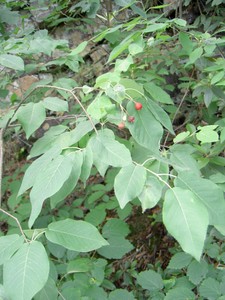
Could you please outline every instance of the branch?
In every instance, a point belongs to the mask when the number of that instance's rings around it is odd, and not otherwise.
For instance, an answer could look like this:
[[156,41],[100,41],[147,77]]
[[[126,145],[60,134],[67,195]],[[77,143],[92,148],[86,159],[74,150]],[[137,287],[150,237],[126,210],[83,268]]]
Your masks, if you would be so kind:
[[29,242],[28,241],[25,235],[18,219],[12,215],[1,208],[0,209],[1,213],[2,212],[11,218],[15,220],[23,237],[24,237],[25,242]]

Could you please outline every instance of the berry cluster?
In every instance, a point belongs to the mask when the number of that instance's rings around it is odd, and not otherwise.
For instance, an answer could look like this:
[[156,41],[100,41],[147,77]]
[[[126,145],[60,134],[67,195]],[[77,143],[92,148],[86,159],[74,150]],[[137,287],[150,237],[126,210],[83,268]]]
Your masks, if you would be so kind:
[[[139,102],[135,102],[135,109],[139,111],[140,110],[142,109],[142,104]],[[118,124],[118,129],[122,130],[123,129],[125,128],[125,124],[123,121]],[[135,117],[133,116],[128,116],[128,119],[127,119],[129,123],[134,123],[135,119]]]

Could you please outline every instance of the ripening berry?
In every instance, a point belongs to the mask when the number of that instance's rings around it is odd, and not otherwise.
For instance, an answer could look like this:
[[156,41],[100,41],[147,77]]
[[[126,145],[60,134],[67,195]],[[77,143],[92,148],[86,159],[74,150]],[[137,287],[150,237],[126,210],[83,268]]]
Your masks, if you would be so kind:
[[125,128],[125,124],[126,123],[122,122],[118,124],[118,129],[122,130],[123,129]]
[[141,110],[142,108],[142,104],[139,102],[135,102],[135,109],[137,110]]
[[133,123],[135,121],[135,117],[133,116],[129,116],[128,118],[128,122]]

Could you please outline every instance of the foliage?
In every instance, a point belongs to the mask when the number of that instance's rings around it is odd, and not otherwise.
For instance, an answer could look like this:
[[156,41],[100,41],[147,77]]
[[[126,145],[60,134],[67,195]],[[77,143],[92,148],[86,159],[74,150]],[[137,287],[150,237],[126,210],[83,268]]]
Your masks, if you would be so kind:
[[[1,17],[1,31],[0,62],[4,78],[1,83],[0,93],[7,101],[2,101],[0,125],[6,135],[9,130],[31,143],[26,164],[12,175],[3,177],[3,193],[11,196],[2,200],[1,221],[8,226],[0,238],[0,249],[1,275],[0,296],[4,299],[20,300],[39,299],[146,299],[224,299],[224,290],[225,178],[224,169],[225,123],[224,119],[225,81],[223,48],[225,41],[223,36],[224,24],[220,22],[222,1],[209,1],[204,8],[204,12],[211,12],[215,5],[218,10],[216,25],[212,26],[214,16],[208,16],[206,25],[203,12],[193,24],[180,17],[169,18],[159,5],[148,11],[129,1],[116,1],[120,11],[128,10],[132,16],[129,21],[119,22],[107,11],[107,24],[112,26],[101,29],[90,41],[84,41],[71,50],[67,40],[53,38],[46,29],[29,29],[25,26],[16,27],[15,19],[25,20],[16,9],[25,9],[21,2],[14,7],[10,0],[1,4],[9,18]],[[125,220],[130,218],[135,207],[141,207],[142,213],[151,214],[157,207],[157,215],[152,219],[162,224],[177,242],[171,252],[172,257],[166,269],[158,262],[144,270],[136,268],[136,261],[129,263],[129,258],[124,270],[115,272],[113,262],[139,249],[128,239],[132,232]],[[107,71],[81,86],[72,78],[68,78],[64,70],[78,74],[85,59],[82,54],[90,43],[101,43],[107,41],[109,50]],[[8,90],[11,83],[27,74],[44,74],[48,72],[56,72],[53,77],[37,81],[21,96]],[[78,9],[77,16],[81,12],[93,18],[101,8],[99,1],[81,1],[70,7],[69,1],[59,1],[59,6],[71,11]],[[42,125],[49,117],[60,121],[58,125],[52,126],[40,137],[35,136]],[[65,21],[54,22],[59,12],[56,8],[44,22],[55,26]],[[124,281],[120,288],[116,288],[116,280]],[[183,1],[187,7],[191,1]]]

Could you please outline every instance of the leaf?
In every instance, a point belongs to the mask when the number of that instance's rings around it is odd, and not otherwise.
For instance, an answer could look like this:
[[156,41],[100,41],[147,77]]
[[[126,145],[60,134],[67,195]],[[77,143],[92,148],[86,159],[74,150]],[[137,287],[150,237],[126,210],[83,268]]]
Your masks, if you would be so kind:
[[189,54],[189,61],[185,66],[192,64],[194,64],[198,58],[199,59],[202,55],[203,53],[203,49],[204,48],[200,47],[198,48],[197,48]]
[[129,68],[132,63],[133,65],[133,59],[131,55],[129,55],[124,59],[117,59],[115,63],[115,71],[122,72],[126,72]]
[[97,249],[98,254],[105,257],[109,259],[121,259],[126,253],[130,252],[134,248],[132,244],[122,236],[116,236],[118,237],[113,236],[115,237],[110,237],[108,240],[109,245],[103,247],[98,250]]
[[204,243],[206,236],[208,224],[209,222],[208,217],[208,213],[205,207],[201,202],[196,199],[194,194],[190,191],[176,187],[168,190],[165,195],[165,200],[163,206],[163,221],[168,231],[179,243],[184,251],[190,254],[194,257],[199,261],[203,251]]
[[95,226],[97,226],[101,224],[105,219],[106,215],[106,211],[104,207],[95,207],[95,208],[90,210],[90,211],[85,217],[85,221],[89,222],[90,223]]
[[180,172],[178,177],[175,181],[175,185],[186,189],[190,190],[201,203],[207,208],[209,215],[209,225],[225,225],[224,214],[225,216],[225,202],[222,190],[214,183],[208,179],[204,179],[199,176],[193,172]]
[[129,36],[124,39],[120,44],[115,47],[114,47],[109,56],[107,63],[111,62],[113,60],[118,57],[121,53],[128,49],[129,44],[132,42],[132,35],[133,35],[135,34],[130,34]]
[[185,287],[177,287],[168,291],[164,300],[195,300],[195,294],[189,289]]
[[112,109],[116,105],[112,104],[112,103],[108,97],[104,95],[100,96],[97,96],[94,101],[93,100],[89,106],[88,105],[87,111],[91,117],[97,120],[99,120],[105,116],[106,116],[108,111]]
[[213,300],[219,299],[217,298],[221,295],[221,291],[220,284],[216,279],[209,277],[205,279],[200,286],[199,289],[200,296],[207,299]]
[[166,104],[173,104],[173,102],[169,94],[164,91],[163,89],[152,82],[147,82],[149,83],[144,84],[144,88],[152,97],[156,102],[160,102]]
[[34,103],[32,102],[27,104],[19,109],[17,114],[17,118],[21,124],[26,134],[26,138],[28,139],[35,130],[39,128],[44,121],[46,117],[45,109],[42,103]]
[[137,143],[146,148],[158,153],[160,145],[160,141],[162,137],[163,131],[163,129],[160,123],[156,120],[152,114],[145,106],[145,104],[143,104],[143,108],[139,111],[135,110],[134,103],[130,102],[129,101],[127,108],[128,114],[135,117],[135,121],[136,122],[127,124],[127,126],[134,139],[135,139]]
[[156,24],[152,24],[146,27],[146,29],[144,29],[143,33],[146,33],[153,32],[166,29],[167,25],[166,23],[154,23]]
[[[69,145],[68,146],[74,145],[76,143],[80,141],[82,137],[83,137],[88,133],[93,130],[93,126],[89,120],[88,121],[84,120],[86,121],[79,122],[76,126],[75,129],[73,129],[70,133],[71,136]],[[92,120],[94,125],[96,125],[97,122],[93,120]]]
[[143,289],[147,289],[148,290],[151,292],[162,290],[164,286],[163,281],[161,275],[152,270],[147,270],[149,271],[144,271],[138,274],[137,277],[137,283],[142,286]]
[[148,101],[147,104],[149,109],[152,113],[157,121],[159,121],[165,128],[169,130],[170,133],[175,134],[173,128],[172,123],[167,113],[156,103],[150,99],[148,97]]
[[47,281],[49,273],[49,262],[48,257],[44,248],[42,244],[36,241],[32,241],[32,242],[24,244],[22,246],[13,256],[13,257],[4,264],[3,271],[3,275],[4,287],[11,300],[31,300],[35,294],[43,288]]
[[117,219],[111,219],[106,222],[107,223],[103,226],[102,230],[102,234],[105,238],[116,237],[120,237],[118,236],[124,237],[128,235],[130,231],[129,228],[129,226],[123,220]]
[[68,55],[71,56],[75,56],[83,51],[86,47],[88,43],[87,41],[84,41],[78,45],[75,49],[72,49],[70,54]]
[[50,197],[60,190],[64,183],[68,178],[72,170],[72,166],[71,161],[69,157],[65,157],[61,155],[59,155],[52,161],[42,169],[42,173],[39,173],[36,178],[35,182],[30,194],[30,199],[32,208],[28,224],[31,229],[34,222],[40,213],[44,200]]
[[184,140],[188,137],[190,136],[190,132],[188,131],[184,132],[182,132],[177,135],[173,140],[174,143],[178,143]]
[[209,270],[207,262],[203,260],[200,262],[198,262],[196,261],[194,259],[188,267],[187,271],[187,275],[189,279],[193,284],[198,285],[206,276]]
[[179,35],[179,40],[182,46],[184,51],[189,55],[190,55],[190,52],[191,54],[193,48],[193,44],[189,37],[189,35],[185,32],[180,32]]
[[55,208],[58,203],[66,198],[74,189],[77,184],[78,180],[80,176],[82,163],[83,163],[83,156],[81,152],[77,151],[78,152],[71,152],[68,156],[70,160],[71,166],[72,164],[72,169],[70,174],[68,178],[64,183],[58,192],[56,193],[50,198],[51,208]]
[[77,221],[70,219],[65,219],[65,220],[54,222],[49,225],[46,231],[46,238],[50,241],[54,243],[58,244],[70,250],[81,252],[86,252],[90,251],[95,250],[103,246],[108,245],[108,243],[100,234],[96,228],[92,225],[84,221]]
[[45,108],[54,111],[61,112],[68,111],[68,102],[61,99],[57,97],[48,97],[43,100],[43,104]]
[[162,187],[162,182],[161,182],[154,176],[147,176],[147,179],[144,187],[141,193],[138,197],[141,203],[143,213],[146,209],[150,209],[152,208],[157,204],[161,197],[162,193],[163,185]]
[[171,149],[170,163],[174,168],[177,172],[192,172],[198,175],[200,175],[199,167],[196,161],[191,155],[195,149],[190,146],[191,145],[185,144],[175,144],[177,145],[173,145],[170,149]]
[[49,278],[43,289],[39,292],[38,293],[34,298],[34,300],[57,300],[58,298],[58,290],[55,283],[53,279],[49,277]]
[[110,292],[108,300],[115,300],[122,299],[131,300],[135,300],[135,299],[132,292],[128,292],[127,290],[123,289],[117,289],[115,290],[111,292]]
[[18,56],[9,54],[1,54],[0,57],[0,65],[4,66],[5,67],[13,69],[19,71],[24,71],[24,63],[23,59]]
[[74,260],[69,262],[67,268],[67,272],[70,273],[83,273],[90,272],[93,267],[93,263],[91,259],[87,257],[80,257],[82,258],[77,258]]
[[171,259],[169,264],[167,268],[173,269],[177,269],[179,270],[185,268],[189,265],[192,260],[192,256],[184,252],[178,252],[180,253],[176,253]]
[[80,178],[83,183],[86,183],[86,181],[89,177],[91,172],[91,170],[93,163],[93,154],[90,147],[88,146],[84,149],[83,150],[83,165],[82,163]]
[[146,169],[142,166],[135,165],[131,164],[131,165],[121,168],[120,172],[116,175],[114,185],[115,194],[121,208],[124,208],[127,203],[131,201],[138,196],[139,196],[143,189],[146,179]]
[[199,127],[196,129],[200,130],[196,133],[196,137],[202,144],[205,143],[210,143],[219,141],[219,137],[217,132],[216,132],[213,130],[217,128],[217,125],[209,125],[204,127],[198,126]]
[[41,174],[44,169],[45,169],[47,164],[55,157],[59,155],[61,151],[62,150],[57,147],[54,147],[52,148],[40,157],[33,162],[27,169],[23,178],[23,180],[18,193],[17,197],[18,197],[23,194],[23,193],[34,185],[36,179],[36,175],[39,174]]
[[13,234],[9,235],[0,237],[0,265],[1,265],[7,261],[22,245],[24,241],[23,237],[16,234]]
[[103,130],[96,135],[90,139],[89,144],[92,150],[94,159],[94,163],[100,159],[102,163],[116,167],[122,167],[130,164],[131,162],[131,156],[129,151],[125,146],[114,139],[114,136],[109,135],[110,131],[108,130]]

